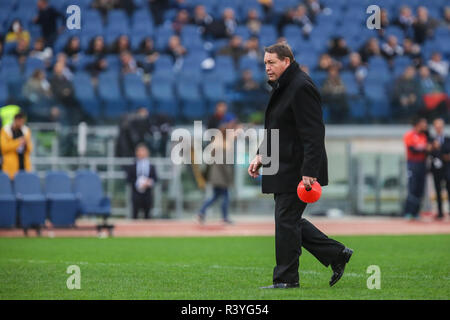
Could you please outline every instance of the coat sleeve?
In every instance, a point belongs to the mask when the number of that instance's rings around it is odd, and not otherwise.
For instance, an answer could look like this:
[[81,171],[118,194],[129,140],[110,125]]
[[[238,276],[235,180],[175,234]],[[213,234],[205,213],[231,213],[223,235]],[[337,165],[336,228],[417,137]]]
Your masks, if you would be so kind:
[[5,154],[14,151],[18,148],[20,144],[18,140],[19,139],[13,139],[7,135],[7,133],[3,130],[1,130],[1,133],[0,142],[2,154]]
[[304,150],[304,156],[302,168],[302,175],[316,178],[318,177],[324,149],[325,127],[323,121],[322,109],[321,105],[320,96],[316,88],[307,82],[297,92],[292,107],[295,119],[295,123],[298,134],[303,143]]
[[158,182],[158,175],[156,169],[157,168],[153,165],[151,165],[150,177],[154,180],[154,183]]

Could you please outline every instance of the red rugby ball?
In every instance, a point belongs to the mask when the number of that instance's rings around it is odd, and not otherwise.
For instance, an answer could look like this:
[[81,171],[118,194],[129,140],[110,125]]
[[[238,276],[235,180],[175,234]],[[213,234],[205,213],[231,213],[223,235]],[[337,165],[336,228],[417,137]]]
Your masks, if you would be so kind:
[[311,203],[316,202],[320,198],[322,191],[321,185],[316,181],[311,185],[311,189],[307,191],[304,185],[302,180],[298,185],[297,190],[297,194],[300,199],[301,200],[306,203]]

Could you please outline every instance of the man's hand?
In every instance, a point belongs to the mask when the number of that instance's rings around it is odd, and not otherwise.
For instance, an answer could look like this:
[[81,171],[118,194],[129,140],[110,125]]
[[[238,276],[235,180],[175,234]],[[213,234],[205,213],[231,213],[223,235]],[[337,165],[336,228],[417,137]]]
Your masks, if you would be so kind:
[[316,180],[317,182],[317,178],[310,177],[306,176],[303,176],[302,179],[303,183],[305,187],[305,189],[309,191],[311,188],[312,185]]
[[259,175],[259,170],[262,165],[262,161],[261,160],[262,156],[260,155],[256,155],[254,159],[251,162],[248,168],[248,174],[253,178],[257,178]]
[[19,141],[20,145],[20,146],[24,146],[26,144],[26,140],[24,136],[22,136],[16,139]]

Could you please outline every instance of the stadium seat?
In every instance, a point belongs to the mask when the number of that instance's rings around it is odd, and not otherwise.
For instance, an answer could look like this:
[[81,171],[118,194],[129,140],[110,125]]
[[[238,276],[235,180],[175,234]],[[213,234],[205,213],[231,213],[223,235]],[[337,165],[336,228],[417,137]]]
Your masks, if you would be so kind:
[[55,172],[47,172],[45,179],[45,185],[46,197],[48,201],[48,216],[53,226],[57,227],[70,226],[74,226],[77,212],[78,212],[78,201],[75,195],[72,191],[72,184],[70,178],[66,173],[53,171]]
[[178,106],[178,102],[174,94],[173,85],[173,81],[168,80],[164,80],[156,81],[154,78],[151,84],[151,92],[155,102],[156,107],[159,113],[162,113],[169,116],[173,117],[177,117],[179,114]]
[[1,81],[0,84],[0,106],[2,106],[6,105],[6,102],[8,98],[9,94],[7,84],[6,82]]
[[123,114],[128,111],[126,100],[122,96],[117,74],[113,72],[100,74],[98,84],[98,91],[99,97],[103,104],[104,116],[109,119],[116,119]]
[[145,85],[142,80],[140,76],[136,74],[126,74],[123,80],[125,97],[129,103],[130,109],[135,109],[141,106],[148,107],[150,99],[149,98],[146,91]]
[[101,114],[101,106],[99,101],[95,94],[93,86],[90,77],[87,73],[81,72],[75,73],[73,81],[73,85],[75,94],[75,97],[80,104],[84,111],[88,113],[91,117],[95,118],[99,118]]
[[87,215],[100,216],[105,218],[109,216],[111,212],[111,202],[109,198],[104,195],[101,181],[99,176],[94,172],[86,170],[81,170],[76,173],[74,180],[74,190],[79,200],[79,213],[83,215]]
[[14,227],[16,224],[16,214],[17,204],[16,199],[14,195],[10,179],[4,172],[0,172],[0,228],[10,227]]
[[20,226],[26,230],[31,227],[39,227],[45,224],[46,214],[46,199],[42,191],[41,183],[39,177],[34,173],[19,171],[14,178],[14,189],[18,203],[18,209]]
[[183,115],[188,119],[200,119],[204,118],[206,110],[205,105],[201,96],[198,82],[194,81],[181,81],[177,83],[177,92],[181,102],[182,110]]

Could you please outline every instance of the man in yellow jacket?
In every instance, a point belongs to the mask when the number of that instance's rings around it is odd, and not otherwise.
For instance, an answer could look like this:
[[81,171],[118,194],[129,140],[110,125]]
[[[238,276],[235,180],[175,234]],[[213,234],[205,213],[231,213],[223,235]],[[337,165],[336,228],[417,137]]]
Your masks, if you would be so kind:
[[14,116],[14,122],[1,128],[0,139],[1,152],[3,157],[2,170],[9,175],[10,179],[13,179],[16,173],[20,170],[31,171],[31,166],[30,155],[32,150],[31,131],[25,124],[25,116],[23,113],[19,113]]

